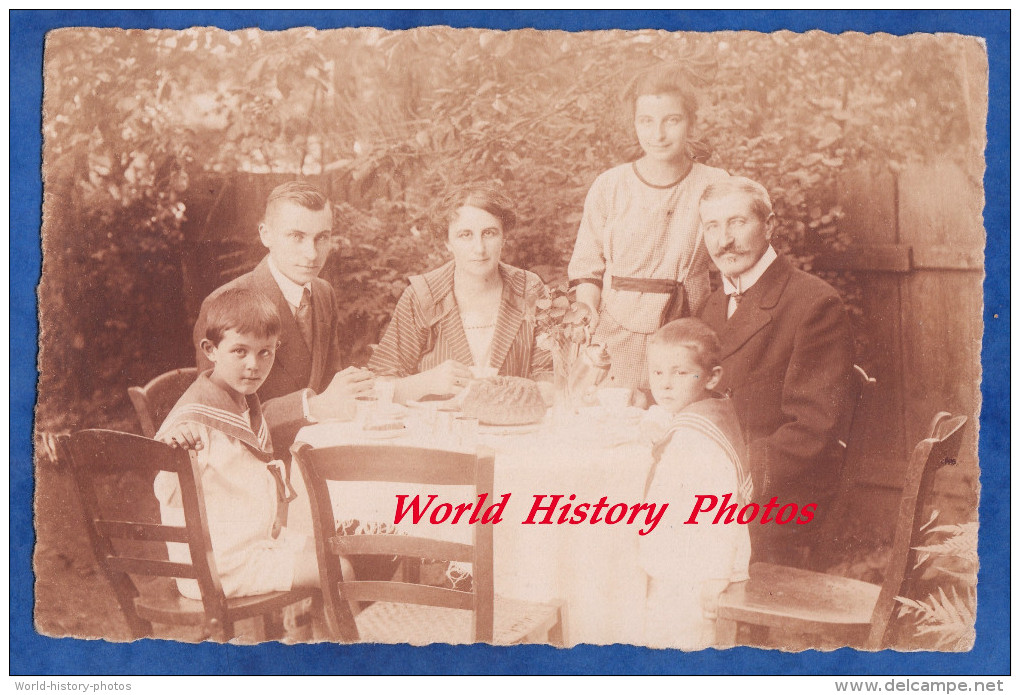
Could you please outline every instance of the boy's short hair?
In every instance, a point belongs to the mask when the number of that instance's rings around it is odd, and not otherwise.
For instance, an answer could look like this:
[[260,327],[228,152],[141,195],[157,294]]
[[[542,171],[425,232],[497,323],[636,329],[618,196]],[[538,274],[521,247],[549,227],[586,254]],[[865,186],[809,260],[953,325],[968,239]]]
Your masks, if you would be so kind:
[[751,198],[751,209],[764,223],[773,213],[773,207],[768,191],[762,184],[745,177],[732,176],[712,183],[705,189],[698,203],[737,193],[743,193]]
[[694,318],[681,318],[670,322],[661,327],[655,332],[650,340],[649,345],[655,345],[667,347],[686,347],[693,351],[698,365],[707,370],[711,370],[721,365],[721,348],[719,339],[715,331],[704,321]]
[[317,186],[307,181],[301,180],[292,180],[279,185],[272,190],[267,199],[264,217],[268,216],[270,209],[276,204],[283,202],[289,202],[315,212],[322,210],[329,204],[329,200],[323,191]]
[[217,346],[228,329],[241,334],[253,335],[264,338],[279,335],[281,331],[281,320],[274,302],[261,292],[244,288],[230,288],[209,298],[206,316],[206,338]]

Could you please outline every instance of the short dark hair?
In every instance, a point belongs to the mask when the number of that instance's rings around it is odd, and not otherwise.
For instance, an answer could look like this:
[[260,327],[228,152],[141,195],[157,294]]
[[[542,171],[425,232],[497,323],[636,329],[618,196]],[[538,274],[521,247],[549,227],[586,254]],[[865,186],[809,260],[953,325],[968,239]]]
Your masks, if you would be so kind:
[[274,302],[262,292],[244,288],[230,288],[210,297],[206,311],[206,328],[205,337],[215,345],[219,344],[227,330],[233,330],[240,334],[254,335],[260,337],[269,337],[279,335],[281,331],[281,320]]
[[709,184],[703,192],[699,203],[737,193],[742,193],[751,198],[751,209],[763,222],[768,220],[773,215],[773,206],[767,190],[762,184],[745,177],[732,176]]
[[686,347],[693,351],[698,365],[707,370],[711,370],[721,365],[721,348],[719,338],[713,329],[704,321],[694,318],[681,318],[670,322],[659,328],[650,339],[649,345],[656,345],[666,347]]
[[464,206],[471,206],[484,210],[498,219],[501,223],[504,234],[508,234],[515,227],[517,220],[514,203],[498,184],[491,183],[487,184],[469,184],[458,186],[445,195],[435,206],[430,214],[429,226],[433,238],[440,244],[448,239],[449,227],[454,221],[457,210]]
[[675,94],[680,97],[686,117],[692,123],[697,116],[698,102],[697,94],[694,87],[687,78],[685,72],[681,66],[673,64],[661,64],[647,68],[636,75],[628,84],[624,92],[625,101],[630,105],[630,115],[633,119],[637,100],[640,96],[667,94]]
[[271,206],[281,202],[289,202],[312,211],[321,211],[329,204],[329,200],[323,191],[316,185],[304,180],[292,180],[279,185],[272,190],[267,199],[264,217],[268,215]]

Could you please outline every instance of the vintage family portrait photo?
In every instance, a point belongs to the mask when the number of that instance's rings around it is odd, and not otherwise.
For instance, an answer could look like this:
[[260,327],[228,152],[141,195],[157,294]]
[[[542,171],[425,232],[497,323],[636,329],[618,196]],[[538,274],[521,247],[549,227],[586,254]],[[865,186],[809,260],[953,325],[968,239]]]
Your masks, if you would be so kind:
[[151,29],[75,26],[48,31],[43,54],[41,278],[38,287],[39,349],[34,431],[33,625],[41,636],[122,643],[149,637],[177,642],[550,645],[633,645],[655,650],[820,650],[969,652],[978,636],[979,458],[986,231],[984,220],[990,59],[983,39],[958,33],[493,29],[434,25],[413,28]]

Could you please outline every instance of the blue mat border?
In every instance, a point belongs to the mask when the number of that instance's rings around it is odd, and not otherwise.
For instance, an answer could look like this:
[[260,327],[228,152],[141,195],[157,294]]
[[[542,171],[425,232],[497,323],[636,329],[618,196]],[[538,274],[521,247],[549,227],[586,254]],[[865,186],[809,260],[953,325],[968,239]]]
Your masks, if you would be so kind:
[[[10,673],[16,675],[51,674],[304,674],[390,673],[739,674],[850,674],[863,675],[1006,674],[1010,673],[1009,460],[1009,196],[1010,162],[1009,11],[405,11],[27,11],[10,11],[10,313]],[[207,644],[190,645],[150,640],[129,644],[42,637],[34,631],[32,622],[33,578],[31,566],[33,484],[31,450],[32,414],[35,399],[37,326],[35,288],[40,275],[42,50],[45,32],[62,26],[105,26],[131,28],[179,28],[210,24],[230,29],[254,26],[262,28],[372,26],[397,29],[443,24],[458,27],[562,29],[566,30],[659,28],[669,30],[850,31],[891,33],[952,32],[984,37],[989,52],[990,74],[985,223],[988,235],[986,264],[980,457],[982,467],[981,532],[977,644],[966,654],[837,652],[789,654],[743,649],[685,654],[632,647],[576,647],[568,651],[536,646],[502,649],[479,645],[462,647],[354,646],[324,645],[239,647]]]

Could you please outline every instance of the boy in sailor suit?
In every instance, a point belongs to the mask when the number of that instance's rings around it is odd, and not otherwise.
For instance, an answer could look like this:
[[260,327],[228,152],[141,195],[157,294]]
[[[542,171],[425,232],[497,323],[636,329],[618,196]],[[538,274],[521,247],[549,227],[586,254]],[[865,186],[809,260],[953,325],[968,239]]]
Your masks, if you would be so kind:
[[[173,433],[185,422],[200,433],[205,446],[196,451],[216,568],[226,597],[237,597],[318,585],[318,569],[313,547],[306,532],[296,532],[286,526],[288,506],[306,508],[289,510],[292,521],[298,510],[309,519],[308,496],[300,493],[295,499],[290,483],[289,466],[274,458],[270,433],[256,392],[271,370],[280,333],[280,318],[274,303],[263,294],[238,287],[219,294],[209,302],[205,331],[201,346],[213,368],[200,374],[194,384],[182,395],[155,438],[173,445]],[[153,483],[164,523],[184,523],[177,478],[172,473],[160,472]],[[201,599],[196,580],[178,579],[178,588],[185,597]],[[190,561],[186,545],[168,543],[169,560]]]
[[645,497],[649,501],[668,502],[674,511],[666,515],[655,531],[639,538],[640,561],[648,577],[645,611],[645,639],[647,646],[690,650],[706,648],[714,642],[715,613],[719,595],[729,583],[746,580],[750,551],[747,526],[739,524],[684,523],[697,495],[732,493],[741,506],[751,498],[751,481],[744,457],[744,444],[736,414],[730,400],[713,392],[722,374],[717,335],[699,319],[684,318],[666,324],[653,335],[647,350],[650,387],[656,403],[648,417],[655,418],[656,412],[668,418],[665,434],[659,438],[652,452],[655,460],[649,473]]

